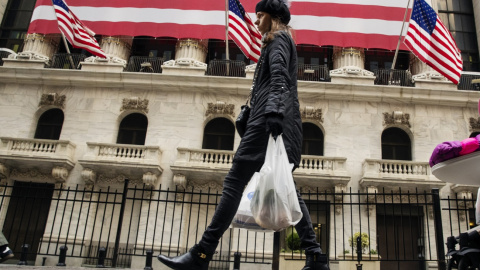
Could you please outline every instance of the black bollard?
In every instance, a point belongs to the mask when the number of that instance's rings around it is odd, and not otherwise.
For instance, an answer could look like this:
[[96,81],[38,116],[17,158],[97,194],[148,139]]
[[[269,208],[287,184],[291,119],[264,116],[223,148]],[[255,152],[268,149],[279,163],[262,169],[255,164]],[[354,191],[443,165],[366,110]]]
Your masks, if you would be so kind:
[[357,258],[358,264],[356,264],[357,268],[357,270],[362,270],[362,264],[360,263],[362,260],[362,253],[363,249],[360,235],[356,240],[356,246]]
[[101,247],[98,252],[98,262],[96,268],[105,268],[106,249],[103,247]]
[[16,264],[19,265],[27,265],[27,255],[29,246],[28,244],[24,244],[22,247],[21,255],[20,257],[20,261]]
[[67,246],[62,246],[61,245],[60,250],[59,260],[56,266],[60,266],[65,267],[66,265],[66,254],[68,249]]
[[147,250],[146,253],[146,264],[144,270],[153,270],[152,266],[152,262],[153,252],[152,250]]
[[239,252],[235,252],[234,255],[234,261],[233,270],[240,270],[240,263],[241,253]]

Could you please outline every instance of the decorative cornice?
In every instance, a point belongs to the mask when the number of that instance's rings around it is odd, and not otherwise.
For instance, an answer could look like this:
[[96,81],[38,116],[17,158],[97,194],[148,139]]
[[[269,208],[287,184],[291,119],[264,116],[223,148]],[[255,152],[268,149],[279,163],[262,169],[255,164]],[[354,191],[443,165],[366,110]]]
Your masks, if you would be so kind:
[[39,171],[35,169],[23,171],[20,171],[14,168],[11,172],[11,178],[26,179],[30,180],[34,179],[37,181],[51,182],[54,180],[52,174],[42,173]]
[[227,104],[224,102],[218,101],[215,103],[208,103],[208,107],[205,114],[206,116],[219,114],[235,116],[234,110],[235,106],[234,104]]
[[470,121],[470,129],[471,131],[476,130],[480,130],[480,117],[476,119],[472,117],[471,116],[469,123]]
[[148,99],[144,99],[142,100],[138,97],[133,97],[129,98],[125,98],[123,99],[123,103],[121,108],[120,111],[133,110],[137,110],[145,112],[143,113],[148,113],[149,109],[148,108],[149,101]]
[[211,192],[220,192],[223,190],[223,186],[217,182],[213,181],[210,181],[205,183],[201,183],[194,181],[189,181],[187,188],[187,190],[192,190],[193,188],[193,191],[197,192],[201,191],[206,192],[210,191]]
[[[99,183],[108,184],[122,184],[126,181],[124,180],[129,177],[123,175],[119,175],[112,177],[107,176],[103,174],[100,174],[97,179],[98,184]],[[143,183],[142,179],[131,179],[129,178],[129,183],[131,184],[138,185],[142,185]]]
[[56,93],[50,93],[46,94],[42,94],[41,99],[39,103],[39,107],[44,106],[56,106],[61,108],[64,109],[65,107],[66,96],[64,95],[60,95]]
[[310,106],[306,106],[305,108],[300,110],[301,114],[302,120],[305,120],[310,119],[320,121],[318,122],[323,123],[323,114],[322,109],[318,109]]
[[384,125],[403,125],[409,128],[411,128],[411,126],[409,122],[409,114],[404,113],[400,111],[395,111],[391,114],[387,112],[383,113],[384,117]]

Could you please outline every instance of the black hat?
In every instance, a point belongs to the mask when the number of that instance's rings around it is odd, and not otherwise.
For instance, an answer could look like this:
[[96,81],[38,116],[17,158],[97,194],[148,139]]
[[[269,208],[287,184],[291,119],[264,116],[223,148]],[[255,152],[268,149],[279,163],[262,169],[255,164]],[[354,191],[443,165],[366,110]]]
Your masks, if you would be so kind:
[[282,23],[286,24],[286,26],[289,22],[291,18],[289,9],[286,2],[288,0],[261,0],[256,6],[255,12],[265,12],[269,14],[273,17],[278,17]]

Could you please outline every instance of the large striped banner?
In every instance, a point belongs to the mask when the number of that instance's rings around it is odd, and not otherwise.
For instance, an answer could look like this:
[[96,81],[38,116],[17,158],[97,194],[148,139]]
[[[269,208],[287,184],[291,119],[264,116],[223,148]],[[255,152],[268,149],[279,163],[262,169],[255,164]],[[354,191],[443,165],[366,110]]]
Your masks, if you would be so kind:
[[[68,5],[78,18],[96,33],[102,35],[115,35],[215,39],[225,40],[225,1],[220,0],[81,0],[68,0]],[[346,47],[378,48],[395,50],[400,32],[408,0],[291,0],[291,25],[296,31],[296,40],[297,44],[332,45]],[[50,0],[38,0],[34,11],[28,33],[59,33],[52,5]],[[253,20],[255,7],[258,0],[240,0],[243,6]],[[407,49],[403,43],[400,49]]]

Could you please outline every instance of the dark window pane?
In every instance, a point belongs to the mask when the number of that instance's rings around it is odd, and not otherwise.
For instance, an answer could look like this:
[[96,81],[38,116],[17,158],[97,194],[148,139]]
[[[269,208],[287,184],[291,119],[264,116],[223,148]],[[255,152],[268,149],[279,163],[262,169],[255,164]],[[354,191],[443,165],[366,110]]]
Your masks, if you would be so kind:
[[203,143],[202,148],[205,149],[228,150],[233,150],[235,130],[233,123],[229,120],[225,118],[217,118],[212,120],[205,126],[204,133]]
[[314,124],[310,123],[302,123],[303,132],[302,155],[314,155],[323,156],[324,135],[320,128]]
[[57,140],[60,138],[60,134],[62,129],[64,119],[64,115],[62,110],[58,109],[51,109],[42,114],[38,121],[37,126],[36,132],[34,138],[37,139],[46,139]]
[[125,144],[144,145],[147,131],[148,124],[148,120],[146,116],[142,114],[137,113],[133,113],[125,117],[120,124],[119,131],[117,139],[117,144]]
[[398,128],[390,128],[385,130],[382,134],[382,139],[381,137],[382,145],[382,159],[401,160],[412,160],[411,153],[411,142],[408,134],[404,131]]

